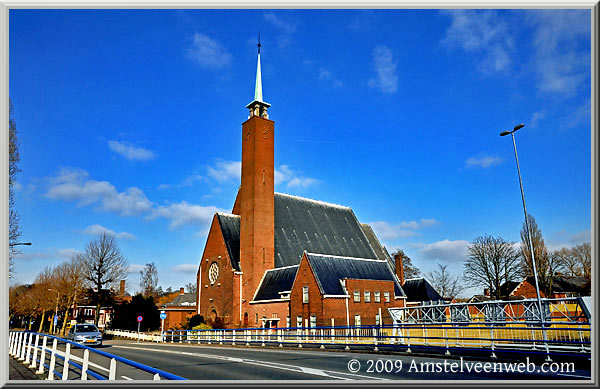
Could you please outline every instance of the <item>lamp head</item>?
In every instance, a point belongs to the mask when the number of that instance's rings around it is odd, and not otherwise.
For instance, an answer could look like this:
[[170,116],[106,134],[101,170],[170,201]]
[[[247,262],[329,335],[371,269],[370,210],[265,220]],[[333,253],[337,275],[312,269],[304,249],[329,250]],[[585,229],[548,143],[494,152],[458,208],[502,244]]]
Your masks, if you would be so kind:
[[505,136],[511,133],[510,131],[504,131],[500,133],[500,136]]
[[525,126],[522,122],[521,124],[519,124],[515,126],[513,131],[516,131],[524,127]]

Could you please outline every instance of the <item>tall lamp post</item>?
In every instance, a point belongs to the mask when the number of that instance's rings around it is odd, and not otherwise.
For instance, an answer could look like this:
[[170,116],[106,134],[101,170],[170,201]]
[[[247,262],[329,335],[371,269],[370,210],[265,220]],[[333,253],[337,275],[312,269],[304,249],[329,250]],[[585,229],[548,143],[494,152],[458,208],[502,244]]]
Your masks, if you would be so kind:
[[516,125],[512,131],[504,131],[500,133],[500,136],[505,136],[510,134],[512,137],[517,168],[519,180],[522,199],[524,213],[525,219],[525,225],[531,254],[532,266],[534,275],[536,292],[539,312],[541,323],[544,328],[544,317],[541,300],[539,286],[533,247],[530,229],[529,226],[525,200],[519,164],[514,133],[518,130],[524,127],[523,123]]

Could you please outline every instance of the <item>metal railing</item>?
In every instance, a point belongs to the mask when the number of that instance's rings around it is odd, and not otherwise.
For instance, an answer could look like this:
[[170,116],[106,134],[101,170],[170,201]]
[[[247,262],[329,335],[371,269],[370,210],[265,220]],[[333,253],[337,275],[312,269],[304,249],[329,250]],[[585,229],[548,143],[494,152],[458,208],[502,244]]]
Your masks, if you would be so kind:
[[590,328],[589,324],[574,323],[557,325],[549,327],[533,326],[531,324],[498,322],[476,323],[467,324],[458,322],[450,322],[442,324],[420,323],[405,323],[394,325],[377,326],[262,328],[164,331],[163,342],[209,344],[278,346],[291,345],[299,347],[306,345],[317,345],[322,348],[341,345],[347,349],[359,347],[373,347],[374,351],[384,348],[407,352],[419,349],[423,351],[442,351],[448,354],[454,351],[463,351],[467,350],[486,351],[494,358],[498,352],[530,352],[549,355],[574,353],[579,356],[589,355],[591,351]]
[[[47,372],[47,380],[55,380],[57,376],[61,380],[117,380],[117,366],[119,363],[120,374],[137,375],[137,379],[154,380],[184,380],[185,378],[157,369],[99,350],[88,347],[84,345],[51,335],[33,332],[19,331],[9,331],[9,355],[20,361],[31,369],[37,369],[35,374],[42,375]],[[132,379],[126,376],[121,375],[122,379]]]

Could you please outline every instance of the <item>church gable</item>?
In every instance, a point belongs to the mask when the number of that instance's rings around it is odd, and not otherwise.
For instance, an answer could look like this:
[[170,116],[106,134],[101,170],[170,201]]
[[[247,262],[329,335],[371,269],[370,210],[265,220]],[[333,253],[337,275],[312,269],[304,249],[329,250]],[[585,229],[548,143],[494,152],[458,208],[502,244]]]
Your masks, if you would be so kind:
[[231,264],[231,267],[237,271],[240,271],[240,216],[231,214],[217,213],[216,215],[221,231],[225,245],[227,249]]

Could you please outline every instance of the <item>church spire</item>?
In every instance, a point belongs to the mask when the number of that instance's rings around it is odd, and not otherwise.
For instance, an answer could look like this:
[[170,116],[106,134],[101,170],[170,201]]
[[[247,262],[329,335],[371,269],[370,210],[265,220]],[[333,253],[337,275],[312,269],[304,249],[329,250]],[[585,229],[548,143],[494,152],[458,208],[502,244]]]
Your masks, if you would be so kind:
[[262,88],[261,61],[260,63],[260,51],[262,46],[260,42],[260,33],[257,46],[258,50],[258,54],[256,76],[255,87],[254,100],[246,106],[250,111],[250,117],[254,116],[258,116],[268,118],[267,109],[271,105],[263,101]]

